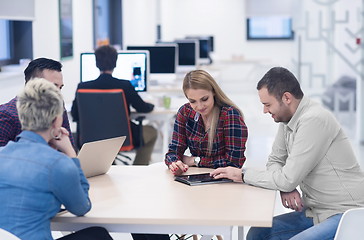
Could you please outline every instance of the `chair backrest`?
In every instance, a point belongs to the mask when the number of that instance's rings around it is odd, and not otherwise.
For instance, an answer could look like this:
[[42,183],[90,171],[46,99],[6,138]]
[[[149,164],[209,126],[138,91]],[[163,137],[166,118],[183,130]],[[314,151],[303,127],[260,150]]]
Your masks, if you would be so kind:
[[343,215],[339,223],[336,234],[334,240],[346,240],[351,239],[349,240],[363,239],[364,237],[364,229],[362,221],[363,221],[364,217],[364,208],[354,208],[356,209],[351,209],[346,211]]
[[80,147],[85,143],[100,140],[123,136],[127,136],[125,141],[120,151],[128,151],[134,148],[133,143],[128,108],[123,90],[121,89],[111,89],[107,90],[97,89],[79,89],[77,92],[78,114],[79,112],[78,133]]
[[11,233],[5,230],[0,228],[0,239],[3,240],[22,240]]

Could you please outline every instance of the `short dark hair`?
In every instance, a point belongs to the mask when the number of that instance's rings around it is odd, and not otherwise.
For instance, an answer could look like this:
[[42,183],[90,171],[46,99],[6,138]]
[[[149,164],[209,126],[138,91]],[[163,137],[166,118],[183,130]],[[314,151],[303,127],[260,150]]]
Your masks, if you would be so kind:
[[109,45],[105,45],[100,47],[95,50],[96,64],[100,71],[108,71],[113,70],[116,66],[117,58],[118,54],[115,48]]
[[268,88],[267,89],[269,94],[275,96],[278,101],[280,101],[284,93],[287,92],[291,93],[296,99],[302,99],[304,94],[301,89],[298,81],[294,75],[290,71],[285,68],[281,67],[274,67],[269,70],[257,84],[257,91],[264,87]]
[[25,79],[26,84],[30,79],[35,78],[42,78],[43,76],[42,71],[47,69],[48,70],[52,70],[56,71],[61,72],[62,68],[62,64],[59,62],[51,59],[43,58],[37,58],[39,59],[35,59],[29,63],[27,67],[24,71]]

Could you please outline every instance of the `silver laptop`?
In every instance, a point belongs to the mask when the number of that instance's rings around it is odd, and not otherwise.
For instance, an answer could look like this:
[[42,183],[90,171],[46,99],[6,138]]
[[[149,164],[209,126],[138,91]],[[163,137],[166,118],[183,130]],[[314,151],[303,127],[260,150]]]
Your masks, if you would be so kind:
[[91,142],[85,143],[79,151],[78,156],[81,166],[82,171],[83,169],[84,174],[87,178],[99,175],[104,174],[109,170],[114,160],[125,140],[127,136],[118,137],[102,140]]

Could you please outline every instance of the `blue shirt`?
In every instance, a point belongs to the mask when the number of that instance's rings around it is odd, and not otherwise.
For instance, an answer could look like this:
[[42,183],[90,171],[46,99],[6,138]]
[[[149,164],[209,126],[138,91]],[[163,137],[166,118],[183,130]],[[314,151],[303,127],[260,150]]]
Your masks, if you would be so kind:
[[48,144],[40,135],[30,131],[23,131],[17,138],[15,142],[10,142],[4,147],[0,148],[0,227],[14,234],[22,239],[31,240],[35,240],[52,239],[50,227],[50,220],[59,212],[61,204],[65,206],[67,210],[76,215],[83,215],[91,209],[91,204],[88,196],[89,184],[80,167],[79,159],[74,158],[70,158],[64,154],[53,149]]

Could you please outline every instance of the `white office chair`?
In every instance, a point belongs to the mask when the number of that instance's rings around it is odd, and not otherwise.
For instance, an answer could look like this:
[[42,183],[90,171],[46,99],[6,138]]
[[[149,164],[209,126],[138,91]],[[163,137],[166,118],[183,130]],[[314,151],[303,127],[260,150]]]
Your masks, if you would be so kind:
[[343,215],[339,223],[336,234],[334,240],[345,240],[349,239],[352,240],[363,239],[364,235],[364,228],[362,222],[363,222],[364,214],[364,208],[354,208],[356,209],[351,209],[346,211]]
[[5,230],[0,228],[0,239],[3,240],[22,240],[11,233]]

